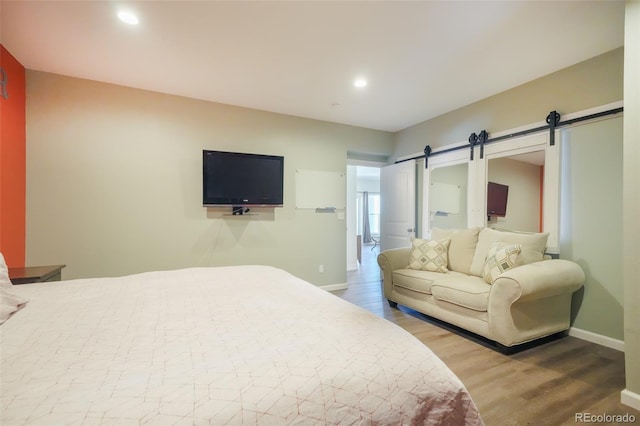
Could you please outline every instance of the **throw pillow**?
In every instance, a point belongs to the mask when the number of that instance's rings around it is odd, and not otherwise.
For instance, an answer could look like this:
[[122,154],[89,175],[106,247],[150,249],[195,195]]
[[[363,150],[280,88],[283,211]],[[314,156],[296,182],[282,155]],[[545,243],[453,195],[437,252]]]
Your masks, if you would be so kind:
[[522,248],[520,244],[506,245],[496,241],[489,250],[484,267],[484,279],[488,284],[492,284],[495,280],[499,276],[506,271],[514,268],[519,265],[518,258],[521,252]]
[[466,274],[470,274],[470,269],[478,241],[478,236],[481,228],[477,227],[469,229],[447,229],[431,228],[431,238],[437,240],[450,239],[448,255],[448,270],[459,272]]
[[0,285],[7,283],[11,285],[8,273],[8,269],[6,265],[4,257],[0,251]]
[[425,240],[417,238],[411,238],[412,248],[410,253],[408,269],[424,270],[433,272],[448,273],[447,267],[448,261],[447,253],[450,240]]
[[506,245],[518,244],[521,245],[520,260],[522,264],[527,264],[543,260],[546,245],[549,233],[530,233],[500,230],[489,228],[484,228],[479,235],[478,242],[470,269],[470,273],[479,277],[483,277],[483,270],[488,254],[489,249],[495,241],[499,241]]
[[27,300],[12,293],[13,287],[8,275],[8,270],[2,253],[0,253],[0,324],[4,323],[11,315],[27,303]]

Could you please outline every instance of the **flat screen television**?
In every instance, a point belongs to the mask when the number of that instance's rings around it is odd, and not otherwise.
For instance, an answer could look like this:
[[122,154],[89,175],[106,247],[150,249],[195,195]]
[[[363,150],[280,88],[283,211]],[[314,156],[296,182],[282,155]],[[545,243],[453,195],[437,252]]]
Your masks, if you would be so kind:
[[283,206],[284,157],[280,156],[231,152],[203,150],[203,206]]
[[492,182],[488,182],[487,191],[487,216],[497,216],[502,217],[506,216],[509,186]]

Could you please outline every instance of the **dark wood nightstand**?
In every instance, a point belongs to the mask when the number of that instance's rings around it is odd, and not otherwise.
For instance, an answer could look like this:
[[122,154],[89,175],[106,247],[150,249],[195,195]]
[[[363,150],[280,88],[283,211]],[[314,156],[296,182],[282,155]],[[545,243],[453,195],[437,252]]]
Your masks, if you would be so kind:
[[13,285],[42,282],[61,281],[61,270],[67,265],[51,265],[49,266],[39,266],[15,268],[8,268],[9,277]]

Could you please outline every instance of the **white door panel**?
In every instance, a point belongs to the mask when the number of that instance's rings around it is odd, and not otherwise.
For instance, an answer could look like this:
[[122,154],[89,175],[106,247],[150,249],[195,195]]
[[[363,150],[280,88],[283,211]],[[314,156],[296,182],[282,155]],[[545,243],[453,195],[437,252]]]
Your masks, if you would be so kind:
[[403,247],[408,247],[410,243],[410,237],[415,235],[415,161],[411,160],[382,168],[380,181],[381,205],[381,239],[380,244],[381,250]]

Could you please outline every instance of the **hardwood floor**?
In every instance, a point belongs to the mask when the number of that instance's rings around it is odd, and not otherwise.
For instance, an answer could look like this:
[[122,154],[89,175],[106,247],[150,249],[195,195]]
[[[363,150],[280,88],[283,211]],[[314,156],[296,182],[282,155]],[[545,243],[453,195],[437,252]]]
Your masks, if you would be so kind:
[[[332,292],[338,296],[393,322],[411,333],[436,353],[463,382],[473,397],[487,426],[520,425],[571,425],[587,423],[579,419],[580,414],[587,415],[629,415],[635,417],[635,424],[640,424],[640,412],[620,403],[620,393],[625,387],[624,364],[624,353],[568,336],[510,355],[501,354],[480,338],[463,333],[407,308],[391,309],[383,297],[378,267],[376,262],[377,248],[372,252],[369,246],[363,246],[363,259],[358,271],[347,272],[349,289]],[[622,424],[610,421],[596,424]]]

